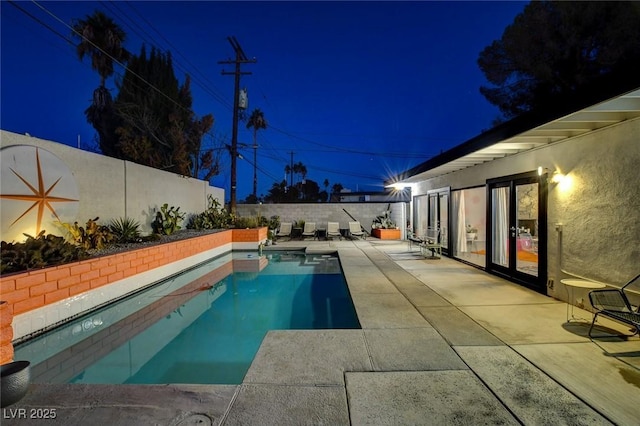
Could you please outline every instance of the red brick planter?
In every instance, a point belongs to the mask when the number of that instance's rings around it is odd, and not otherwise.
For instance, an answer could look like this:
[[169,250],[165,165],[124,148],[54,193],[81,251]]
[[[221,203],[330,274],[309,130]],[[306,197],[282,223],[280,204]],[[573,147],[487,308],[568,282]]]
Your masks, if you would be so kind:
[[399,240],[401,237],[400,230],[398,229],[372,229],[372,236],[384,240]]

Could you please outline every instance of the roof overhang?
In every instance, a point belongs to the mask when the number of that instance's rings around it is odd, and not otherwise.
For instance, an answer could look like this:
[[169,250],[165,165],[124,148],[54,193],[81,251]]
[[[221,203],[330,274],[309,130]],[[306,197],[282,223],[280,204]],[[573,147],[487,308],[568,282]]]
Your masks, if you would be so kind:
[[[640,117],[640,87],[617,96],[595,103],[593,99],[602,94],[596,91],[587,96],[578,97],[566,105],[541,112],[523,114],[484,133],[386,181],[386,186],[399,186],[423,181],[501,158],[527,151],[575,137],[628,120]],[[580,105],[588,105],[577,108]]]

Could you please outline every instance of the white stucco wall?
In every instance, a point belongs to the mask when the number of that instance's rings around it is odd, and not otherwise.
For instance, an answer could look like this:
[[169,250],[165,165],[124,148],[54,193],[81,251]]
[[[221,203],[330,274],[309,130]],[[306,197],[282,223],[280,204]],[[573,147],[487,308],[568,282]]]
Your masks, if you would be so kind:
[[[107,223],[112,219],[129,217],[138,221],[144,234],[151,232],[150,224],[155,216],[154,208],[158,208],[164,203],[178,207],[188,215],[200,213],[207,208],[207,195],[211,194],[222,202],[224,201],[224,189],[209,186],[206,181],[185,177],[172,173],[78,149],[64,144],[0,130],[0,148],[15,145],[30,145],[44,149],[56,155],[69,167],[75,179],[78,189],[80,201],[76,220],[83,226],[90,218],[100,217],[100,223]],[[55,230],[47,229],[47,233],[60,233]]]
[[[591,279],[613,284],[622,284],[640,272],[640,164],[640,119],[636,119],[527,152],[499,159],[422,182],[414,187],[412,195],[424,194],[429,190],[449,186],[452,190],[484,185],[487,179],[534,171],[540,166],[559,171],[567,177],[562,184],[549,182],[548,207],[548,277],[557,281],[567,275],[558,271],[558,264],[566,272]],[[562,245],[554,225],[562,222]],[[564,291],[560,286],[556,286],[548,294]]]

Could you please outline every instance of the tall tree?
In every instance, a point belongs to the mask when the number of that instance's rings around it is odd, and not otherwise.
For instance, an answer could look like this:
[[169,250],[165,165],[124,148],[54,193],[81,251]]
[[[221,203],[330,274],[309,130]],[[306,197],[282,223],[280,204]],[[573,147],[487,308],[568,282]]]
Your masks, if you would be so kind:
[[339,183],[335,183],[332,187],[332,193],[330,199],[332,201],[340,201],[340,195],[339,197],[340,192],[344,189],[343,185]]
[[144,45],[139,54],[131,57],[127,70],[119,86],[119,92],[115,102],[116,111],[122,120],[122,125],[116,130],[119,137],[118,146],[125,159],[157,168],[188,176],[200,177],[203,172],[207,180],[219,170],[219,164],[211,151],[202,150],[202,138],[213,127],[213,115],[207,115],[198,119],[192,109],[192,98],[190,88],[190,79],[187,75],[184,85],[180,85],[174,73],[171,54],[165,54],[153,48],[148,56]]
[[118,156],[115,147],[115,129],[117,125],[117,119],[113,107],[113,100],[109,90],[105,87],[106,79],[114,74],[114,62],[125,63],[131,55],[123,46],[126,38],[126,33],[110,18],[100,11],[95,11],[92,15],[88,15],[83,19],[74,20],[72,37],[80,38],[76,51],[80,60],[87,56],[91,57],[91,66],[100,75],[100,86],[94,91],[91,105],[85,111],[87,121],[97,130],[100,148],[103,154],[111,156]]
[[292,170],[294,174],[298,174],[301,176],[301,180],[305,180],[308,172],[306,167],[302,162],[298,162],[293,165],[293,170]]
[[485,48],[479,55],[478,64],[491,86],[482,86],[480,90],[487,100],[498,107],[507,119],[535,108],[561,96],[569,95],[602,76],[623,71],[628,76],[640,75],[640,2],[607,2],[531,1],[505,30],[501,38]]
[[253,128],[253,137],[254,141],[253,145],[254,153],[254,161],[253,192],[253,196],[257,198],[257,147],[258,149],[257,140],[257,134],[258,130],[267,128],[267,121],[265,120],[263,112],[257,108],[252,111],[246,126],[248,129]]

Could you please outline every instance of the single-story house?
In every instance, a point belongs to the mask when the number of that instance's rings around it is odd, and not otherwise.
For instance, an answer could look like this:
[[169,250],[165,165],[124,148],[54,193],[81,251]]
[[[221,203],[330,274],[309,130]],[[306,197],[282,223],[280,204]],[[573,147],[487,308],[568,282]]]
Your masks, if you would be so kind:
[[411,189],[410,226],[417,236],[424,235],[430,227],[439,228],[444,254],[559,299],[568,300],[569,294],[561,279],[578,278],[618,286],[640,273],[640,88],[637,81],[633,84],[614,79],[600,81],[568,99],[516,117],[406,171],[387,181],[386,185]]

